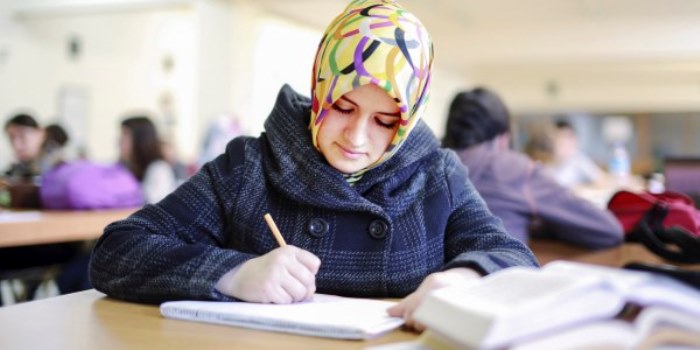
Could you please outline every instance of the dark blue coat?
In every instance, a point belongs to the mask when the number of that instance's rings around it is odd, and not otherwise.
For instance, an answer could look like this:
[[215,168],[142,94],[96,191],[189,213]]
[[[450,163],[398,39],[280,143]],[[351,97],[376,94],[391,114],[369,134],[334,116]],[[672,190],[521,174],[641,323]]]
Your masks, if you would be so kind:
[[263,219],[265,212],[271,214],[287,242],[316,254],[322,262],[316,280],[317,292],[361,297],[402,297],[415,290],[427,274],[452,267],[467,266],[488,273],[513,265],[537,265],[533,255],[525,245],[506,234],[500,220],[492,215],[467,179],[463,166],[453,152],[440,149],[437,141],[425,123],[419,122],[406,142],[393,157],[365,174],[352,188],[341,174],[326,163],[322,155],[313,147],[308,129],[310,101],[284,86],[265,125],[266,132],[257,138],[243,137],[235,139],[228,145],[226,153],[204,166],[201,171],[158,204],[146,206],[127,219],[109,225],[94,250],[90,267],[91,280],[95,288],[113,297],[142,302],[157,302],[176,299],[232,300],[214,289],[215,284],[224,273],[251,258],[267,253],[278,246]]

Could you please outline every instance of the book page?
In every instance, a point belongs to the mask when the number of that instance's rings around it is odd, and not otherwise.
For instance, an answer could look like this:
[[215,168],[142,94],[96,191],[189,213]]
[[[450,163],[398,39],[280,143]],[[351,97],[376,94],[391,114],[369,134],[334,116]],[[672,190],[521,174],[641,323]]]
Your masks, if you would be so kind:
[[664,305],[700,316],[700,291],[664,275],[649,272],[629,270],[564,261],[556,261],[548,264],[542,269],[547,273],[557,273],[581,276],[596,276],[603,280],[605,284],[612,288],[627,300],[644,306],[653,305]]
[[315,294],[313,301],[309,301],[290,304],[268,304],[237,302],[178,301],[161,304],[161,314],[166,317],[194,321],[207,322],[258,329],[333,338],[354,339],[367,339],[396,328],[403,324],[403,319],[389,316],[386,311],[394,302],[368,299],[350,298],[320,294]]
[[629,349],[635,340],[634,330],[630,323],[619,320],[606,320],[606,321],[591,323],[576,327],[560,332],[541,337],[535,337],[515,344],[510,348],[513,350],[530,350],[553,349],[571,349],[574,345],[576,349]]
[[700,317],[689,312],[670,308],[663,306],[655,305],[653,306],[645,307],[636,318],[634,322],[638,333],[644,335],[649,335],[661,328],[683,330],[700,336]]
[[481,309],[491,313],[504,312],[514,312],[515,309],[528,308],[538,309],[553,302],[569,293],[575,293],[580,290],[601,284],[601,280],[594,276],[583,277],[567,274],[544,274],[538,269],[531,268],[513,267],[483,278],[480,283],[462,287],[456,287],[451,291],[438,291],[437,293],[453,294],[445,298],[463,299],[465,304],[469,304],[469,299],[480,301],[469,306]]
[[652,306],[642,310],[635,320],[631,322],[615,319],[588,323],[559,332],[540,337],[534,337],[516,344],[511,348],[519,350],[558,349],[569,348],[575,343],[577,349],[597,349],[604,348],[627,349],[637,349],[656,348],[660,346],[681,345],[700,347],[700,318],[676,310],[658,306]]
[[25,222],[38,221],[43,217],[39,211],[8,211],[0,210],[0,223],[8,223]]

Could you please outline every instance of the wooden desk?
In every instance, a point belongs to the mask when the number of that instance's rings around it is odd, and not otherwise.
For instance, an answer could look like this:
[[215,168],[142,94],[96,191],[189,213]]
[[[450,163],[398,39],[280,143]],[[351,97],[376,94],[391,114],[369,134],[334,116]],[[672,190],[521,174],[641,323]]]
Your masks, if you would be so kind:
[[700,270],[700,264],[679,264],[662,259],[647,249],[642,244],[632,243],[627,243],[615,248],[593,251],[583,248],[570,245],[555,241],[541,240],[532,240],[529,245],[542,265],[554,260],[568,260],[607,266],[617,267],[621,267],[630,262],[641,262],[663,264],[671,264],[695,270]]
[[[251,330],[233,327],[166,319],[161,317],[157,306],[128,303],[111,299],[96,291],[92,290],[8,307],[0,308],[0,349],[195,349],[361,349],[370,345],[406,341],[417,338],[415,334],[400,330],[370,341],[344,341]],[[555,242],[535,241],[532,245],[541,262],[564,258],[611,266],[620,266],[631,259],[652,262],[661,261],[639,245],[629,244],[599,252],[592,252]]]
[[346,341],[251,330],[233,327],[167,319],[161,318],[157,306],[134,304],[111,299],[96,291],[92,290],[58,297],[0,308],[0,349],[190,349],[362,349],[369,345],[410,340],[416,337],[414,333],[398,330],[371,341]]
[[114,221],[125,218],[137,209],[115,209],[113,210],[76,211],[38,211],[36,219],[30,219],[11,222],[0,222],[0,247],[75,241],[93,239],[101,235],[105,226]]

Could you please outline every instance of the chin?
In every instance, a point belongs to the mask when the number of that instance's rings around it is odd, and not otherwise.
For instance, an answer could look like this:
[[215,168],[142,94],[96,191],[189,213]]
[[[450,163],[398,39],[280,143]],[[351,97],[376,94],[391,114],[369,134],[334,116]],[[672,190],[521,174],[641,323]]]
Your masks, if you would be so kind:
[[346,164],[331,164],[335,169],[342,173],[347,174],[352,174],[357,172],[364,168],[362,168],[355,166],[350,166]]
[[347,174],[347,175],[352,174],[357,172],[362,169],[360,168],[335,168],[342,173]]

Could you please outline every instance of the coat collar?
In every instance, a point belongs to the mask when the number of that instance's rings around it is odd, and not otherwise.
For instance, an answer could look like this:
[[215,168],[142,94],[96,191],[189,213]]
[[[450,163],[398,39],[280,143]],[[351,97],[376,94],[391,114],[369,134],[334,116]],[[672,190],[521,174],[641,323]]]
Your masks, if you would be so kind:
[[401,203],[392,203],[389,195],[398,187],[410,192],[421,190],[411,185],[413,174],[418,170],[419,160],[428,157],[439,148],[438,141],[424,122],[419,121],[412,133],[396,154],[376,168],[369,170],[354,187],[349,186],[341,174],[327,163],[322,155],[313,145],[309,128],[310,112],[310,100],[294,91],[291,87],[284,85],[279,93],[274,108],[264,124],[265,132],[261,135],[265,175],[270,184],[279,192],[298,202],[324,208],[346,210],[362,210],[379,213],[393,205],[401,205]]

